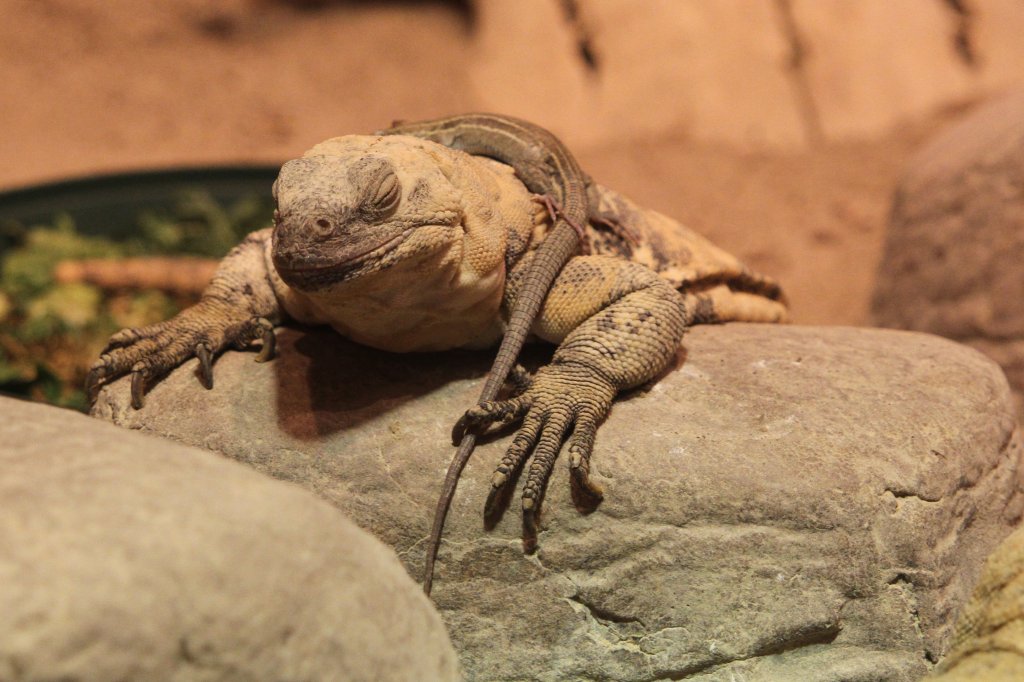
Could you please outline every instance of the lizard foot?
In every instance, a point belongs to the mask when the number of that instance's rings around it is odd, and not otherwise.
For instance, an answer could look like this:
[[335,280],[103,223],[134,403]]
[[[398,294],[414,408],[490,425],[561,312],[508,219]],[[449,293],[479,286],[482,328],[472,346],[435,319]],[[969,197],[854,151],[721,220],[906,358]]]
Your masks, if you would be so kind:
[[193,356],[199,357],[200,365],[200,381],[208,390],[213,387],[212,358],[229,346],[245,348],[258,339],[262,341],[262,347],[255,360],[262,362],[271,359],[275,350],[275,339],[272,322],[262,317],[243,317],[236,311],[228,312],[204,301],[183,311],[170,320],[139,328],[125,329],[113,335],[97,361],[90,367],[85,386],[90,401],[94,401],[100,387],[130,372],[132,376],[131,389],[132,404],[135,409],[142,408],[147,384],[152,380],[164,375]]
[[481,433],[493,424],[505,425],[521,417],[527,408],[519,397],[529,389],[532,383],[532,376],[523,366],[516,364],[505,381],[511,388],[508,399],[502,400],[485,401],[470,409],[459,418],[452,430],[452,444],[458,447],[466,433]]
[[511,484],[527,458],[532,457],[522,497],[524,551],[531,554],[536,548],[539,516],[545,490],[557,456],[568,433],[571,478],[574,499],[582,507],[594,507],[602,498],[602,491],[590,478],[590,458],[598,425],[608,412],[616,391],[611,382],[589,367],[573,363],[552,364],[539,370],[529,388],[523,394],[506,401],[499,401],[490,413],[507,422],[522,416],[523,423],[492,477],[491,488],[485,506],[485,519],[496,520],[511,491]]
[[576,233],[579,240],[579,246],[581,254],[586,255],[590,254],[589,242],[584,227],[571,219],[566,215],[561,206],[550,194],[540,194],[538,195],[533,195],[533,199],[546,209],[552,225],[556,223],[560,216]]

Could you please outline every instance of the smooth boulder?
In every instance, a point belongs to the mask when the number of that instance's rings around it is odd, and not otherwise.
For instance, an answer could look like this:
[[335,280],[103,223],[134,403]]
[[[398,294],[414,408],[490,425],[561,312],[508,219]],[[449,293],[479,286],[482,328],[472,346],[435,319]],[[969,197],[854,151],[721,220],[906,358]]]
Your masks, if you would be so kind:
[[[985,557],[1019,521],[1023,507],[1020,439],[1005,378],[994,363],[969,348],[929,335],[879,330],[734,324],[693,328],[677,363],[655,386],[623,396],[599,431],[593,461],[594,478],[605,488],[605,501],[590,515],[573,508],[563,453],[546,497],[538,553],[523,556],[518,497],[492,532],[482,528],[482,508],[493,468],[510,439],[508,433],[480,446],[463,474],[446,530],[432,595],[446,622],[468,678],[479,680],[691,679],[913,680],[928,672],[948,645],[955,615],[971,593]],[[413,577],[419,577],[433,510],[452,451],[449,433],[453,420],[474,401],[492,354],[463,352],[396,355],[364,349],[327,331],[283,329],[275,362],[259,365],[250,353],[228,352],[215,363],[215,389],[202,389],[193,359],[150,390],[144,410],[131,410],[126,379],[105,389],[93,411],[97,416],[211,449],[317,492],[396,550]]]
[[439,617],[390,551],[342,516],[337,510],[298,487],[278,482],[214,454],[122,429],[67,410],[0,397],[0,680],[37,681],[186,680],[242,680],[249,681],[458,679],[457,660]]
[[961,341],[989,355],[1001,365],[1019,396],[1024,395],[1024,236],[1024,90],[986,104],[932,140],[913,158],[896,192],[872,304],[873,319],[881,326],[930,332]]

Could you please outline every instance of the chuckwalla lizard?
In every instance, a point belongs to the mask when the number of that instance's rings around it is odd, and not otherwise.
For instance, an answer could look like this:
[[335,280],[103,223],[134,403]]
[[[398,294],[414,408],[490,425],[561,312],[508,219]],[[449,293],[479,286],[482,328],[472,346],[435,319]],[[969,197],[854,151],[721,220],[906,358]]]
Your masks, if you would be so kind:
[[[558,345],[551,362],[531,377],[517,370],[512,394],[503,400],[492,399],[505,375],[493,371],[483,402],[465,413],[453,436],[468,431],[459,454],[466,457],[474,435],[496,423],[523,422],[494,475],[484,514],[491,518],[522,465],[533,453],[522,496],[524,549],[534,550],[542,494],[564,440],[568,440],[572,483],[577,500],[596,505],[603,493],[588,477],[595,435],[617,392],[648,382],[665,369],[676,353],[686,327],[699,322],[751,321],[776,322],[786,319],[785,301],[778,284],[745,268],[739,261],[664,215],[642,209],[620,195],[589,180],[575,167],[549,164],[568,152],[542,129],[506,117],[468,115],[461,139],[434,121],[387,131],[388,135],[340,137],[329,140],[284,165],[274,186],[275,226],[252,233],[225,257],[199,303],[165,322],[114,334],[86,381],[91,393],[100,385],[131,371],[133,405],[141,407],[146,383],[197,355],[204,384],[212,388],[212,358],[223,350],[263,340],[257,362],[269,359],[274,351],[273,326],[289,318],[309,324],[327,324],[357,342],[395,352],[487,347],[500,340],[527,285],[532,262],[539,258],[554,258],[556,276],[529,329],[534,336]],[[486,149],[488,121],[503,128],[506,121],[516,137],[495,150]],[[522,180],[556,199],[554,210],[537,204]],[[570,257],[576,245],[573,223],[579,220],[586,254]],[[435,542],[439,536],[447,487],[435,520]],[[517,168],[461,151],[453,146],[496,157]],[[425,589],[429,590],[433,547],[428,556]],[[579,207],[581,177],[588,200]]]

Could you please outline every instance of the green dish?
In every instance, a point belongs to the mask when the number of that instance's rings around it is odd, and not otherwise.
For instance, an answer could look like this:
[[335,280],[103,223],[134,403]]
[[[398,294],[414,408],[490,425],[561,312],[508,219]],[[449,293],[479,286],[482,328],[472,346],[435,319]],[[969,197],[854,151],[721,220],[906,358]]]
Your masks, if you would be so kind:
[[139,171],[83,177],[24,187],[0,192],[0,225],[28,225],[52,223],[57,215],[71,216],[79,234],[117,239],[130,236],[136,228],[138,216],[145,211],[173,212],[184,194],[202,191],[224,206],[256,195],[268,197],[280,166],[260,165],[255,166],[192,167]]

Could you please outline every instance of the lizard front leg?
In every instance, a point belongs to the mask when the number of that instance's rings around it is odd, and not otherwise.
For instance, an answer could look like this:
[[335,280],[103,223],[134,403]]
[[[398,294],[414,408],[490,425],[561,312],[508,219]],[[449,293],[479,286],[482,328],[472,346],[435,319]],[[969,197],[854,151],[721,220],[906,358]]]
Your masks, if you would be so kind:
[[[470,410],[464,419],[475,432],[494,422],[520,418],[524,421],[493,476],[485,514],[492,519],[515,474],[532,454],[522,499],[524,548],[530,552],[536,547],[537,521],[546,485],[567,434],[574,491],[595,502],[601,499],[601,490],[589,480],[589,463],[597,428],[609,410],[616,393],[652,379],[667,366],[676,353],[689,319],[681,295],[667,282],[642,265],[604,256],[574,257],[560,273],[532,330],[545,340],[561,342],[550,364],[539,370],[526,390],[508,400],[486,403]],[[516,273],[511,274],[507,299],[516,296]]]
[[249,235],[223,259],[213,279],[202,295],[200,301],[169,320],[140,328],[125,329],[112,336],[100,357],[91,367],[86,382],[87,392],[93,400],[100,386],[128,373],[132,373],[132,405],[141,409],[147,384],[194,356],[200,358],[201,378],[206,388],[213,388],[212,363],[214,357],[229,346],[241,348],[262,339],[262,349],[256,360],[268,360],[274,353],[274,324],[280,320],[280,308],[270,281],[264,252],[272,234],[269,228]]

